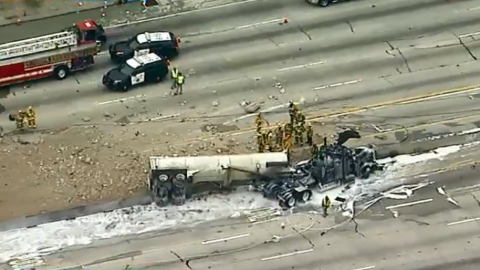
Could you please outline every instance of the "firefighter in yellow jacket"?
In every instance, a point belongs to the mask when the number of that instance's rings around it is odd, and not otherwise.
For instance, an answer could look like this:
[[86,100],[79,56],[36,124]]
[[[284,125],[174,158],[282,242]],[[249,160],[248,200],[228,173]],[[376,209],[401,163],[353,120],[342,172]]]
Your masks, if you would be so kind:
[[297,118],[298,108],[294,103],[293,101],[290,101],[289,106],[289,110],[290,122],[293,126],[294,125]]
[[36,114],[32,106],[29,106],[26,112],[26,117],[28,125],[31,128],[36,128]]
[[259,153],[263,153],[265,151],[264,134],[263,136],[262,132],[258,132],[260,133],[257,133],[257,143],[258,151]]
[[278,149],[283,150],[283,144],[284,132],[283,127],[280,123],[275,130],[275,147]]
[[255,119],[256,132],[259,133],[261,133],[264,122],[264,120],[261,114],[262,113],[258,113]]
[[271,152],[275,151],[274,150],[273,141],[273,132],[270,130],[265,133],[264,134],[264,139],[265,149]]
[[13,113],[12,112],[9,116],[9,120],[11,121],[15,121],[16,123],[16,128],[19,129],[23,129],[24,127],[24,123],[26,115],[26,113],[21,110],[19,110],[17,114]]

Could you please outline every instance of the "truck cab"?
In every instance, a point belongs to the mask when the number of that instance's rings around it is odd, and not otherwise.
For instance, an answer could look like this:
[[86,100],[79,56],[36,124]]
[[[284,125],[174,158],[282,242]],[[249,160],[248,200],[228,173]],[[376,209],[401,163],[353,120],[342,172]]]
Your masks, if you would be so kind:
[[79,42],[83,44],[97,42],[101,45],[105,44],[107,40],[106,34],[104,28],[100,25],[96,23],[93,19],[88,19],[81,21],[77,22],[71,27],[66,30],[77,32]]

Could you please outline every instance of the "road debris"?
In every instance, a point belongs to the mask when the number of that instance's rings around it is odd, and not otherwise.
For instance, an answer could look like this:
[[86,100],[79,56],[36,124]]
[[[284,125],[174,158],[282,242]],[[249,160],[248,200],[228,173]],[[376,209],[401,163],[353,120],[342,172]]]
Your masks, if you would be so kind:
[[447,201],[457,206],[459,206],[459,203],[455,200],[445,191],[445,187],[439,187],[436,189],[439,194],[445,197]]

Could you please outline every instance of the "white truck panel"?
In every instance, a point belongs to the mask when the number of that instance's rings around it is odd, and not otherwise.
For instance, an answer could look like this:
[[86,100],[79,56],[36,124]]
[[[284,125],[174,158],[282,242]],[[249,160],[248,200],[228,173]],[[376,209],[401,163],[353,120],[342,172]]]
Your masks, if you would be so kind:
[[[257,172],[261,174],[267,172],[266,164],[272,162],[288,162],[287,154],[283,152],[276,152],[272,153],[260,153],[254,154],[232,155],[205,156],[193,157],[150,157],[150,165],[152,170],[157,169],[187,169],[189,176],[194,176],[195,181],[206,182],[214,181],[228,184],[232,181],[236,181],[251,180],[251,174],[247,172]],[[247,171],[243,172],[235,169],[235,168]]]

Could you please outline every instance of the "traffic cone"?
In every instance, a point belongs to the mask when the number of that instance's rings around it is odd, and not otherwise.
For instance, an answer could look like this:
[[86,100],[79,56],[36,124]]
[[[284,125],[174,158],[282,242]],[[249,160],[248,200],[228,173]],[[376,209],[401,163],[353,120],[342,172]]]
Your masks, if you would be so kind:
[[288,18],[286,17],[283,18],[283,23],[286,24],[288,23]]

